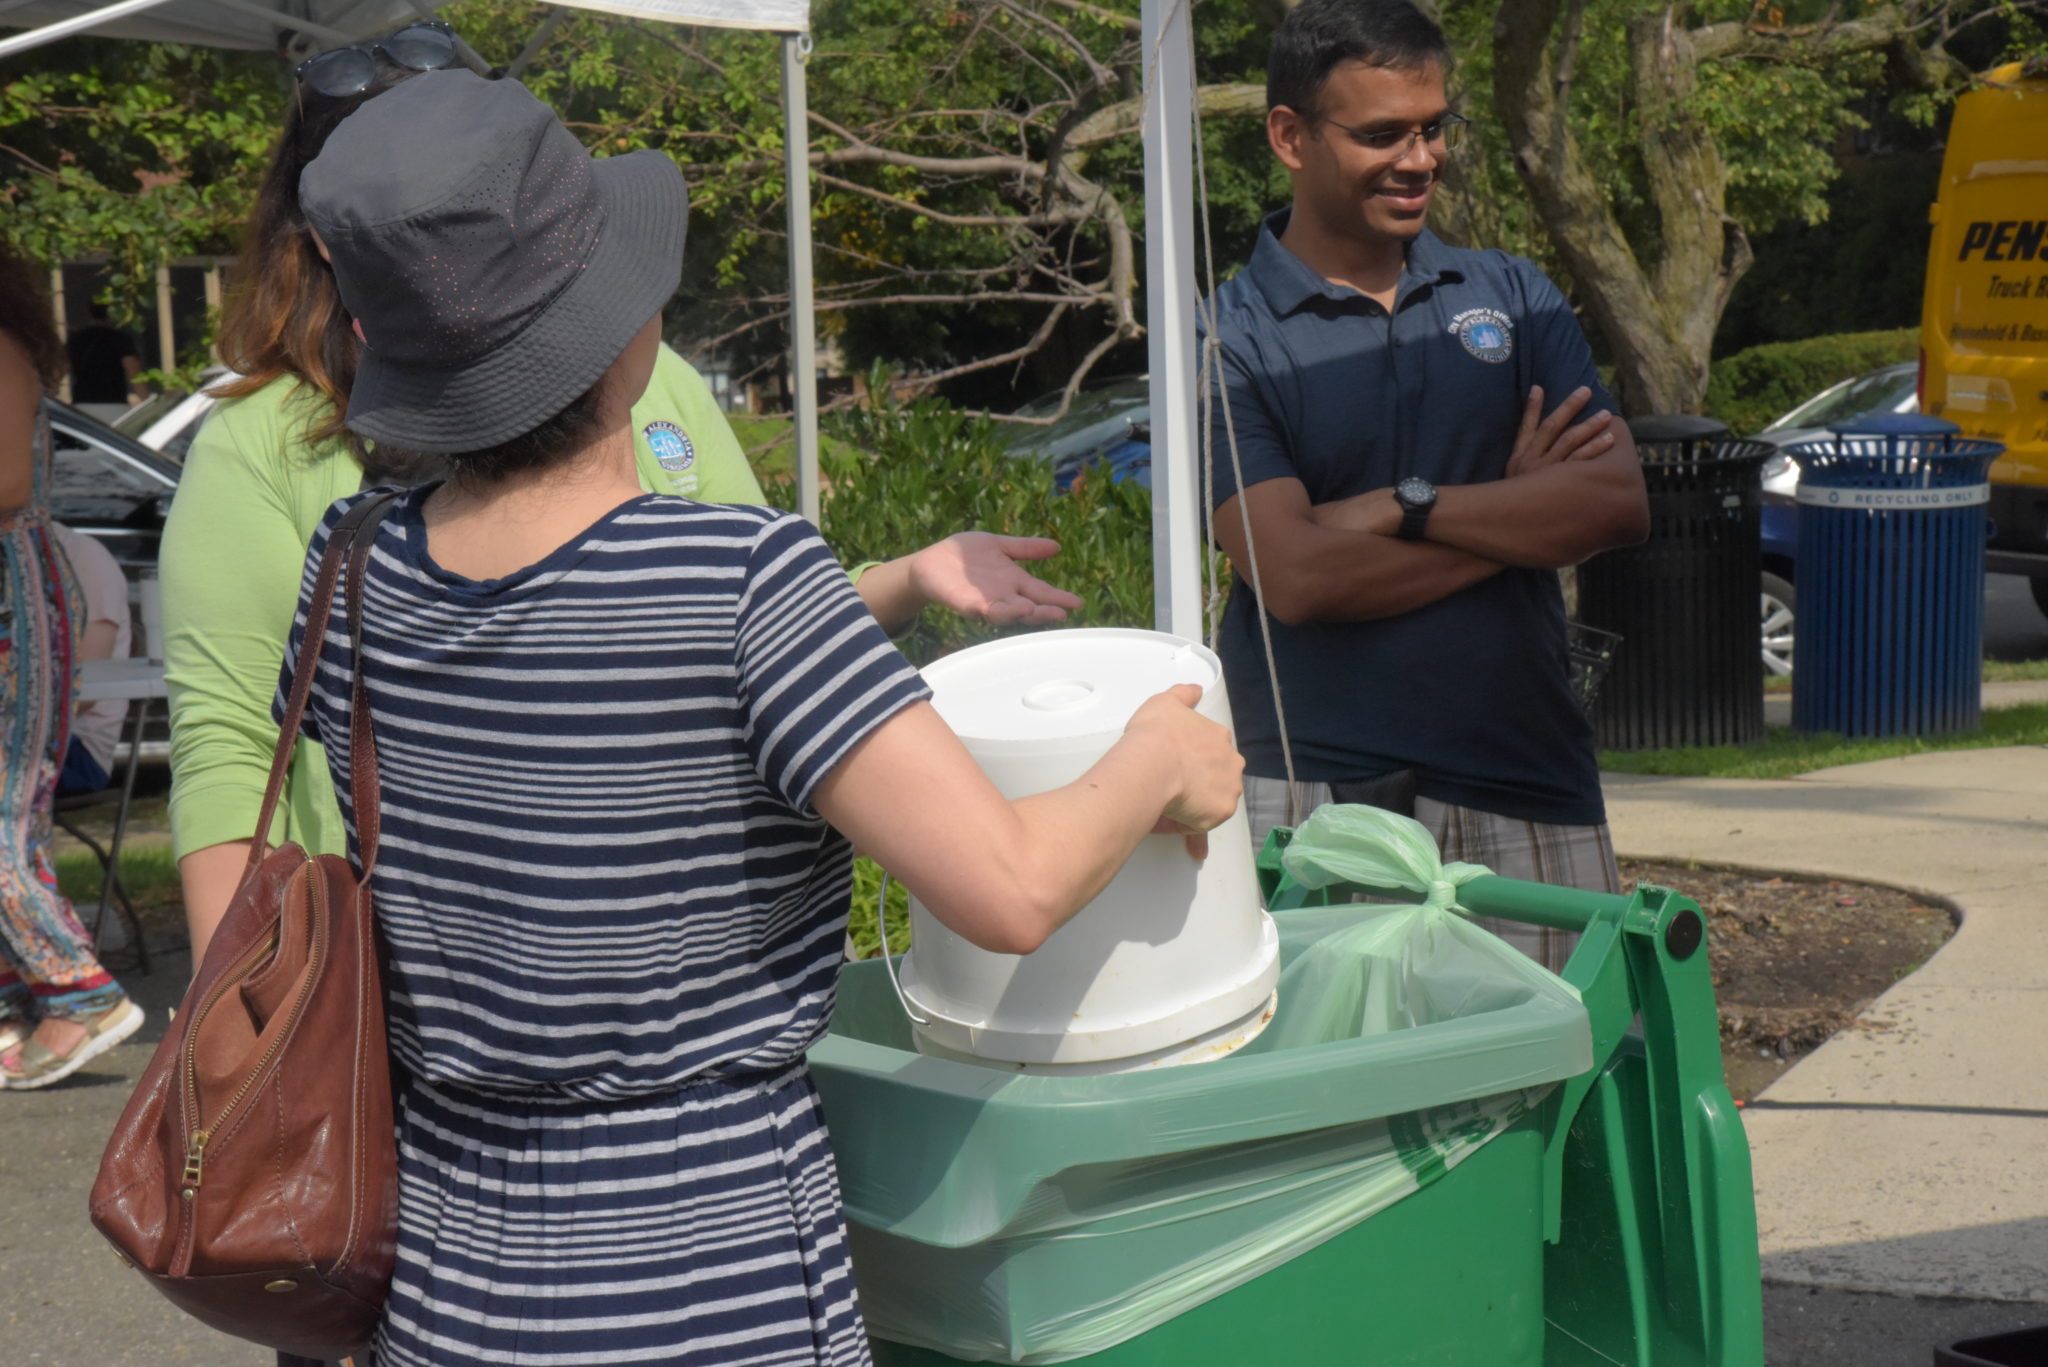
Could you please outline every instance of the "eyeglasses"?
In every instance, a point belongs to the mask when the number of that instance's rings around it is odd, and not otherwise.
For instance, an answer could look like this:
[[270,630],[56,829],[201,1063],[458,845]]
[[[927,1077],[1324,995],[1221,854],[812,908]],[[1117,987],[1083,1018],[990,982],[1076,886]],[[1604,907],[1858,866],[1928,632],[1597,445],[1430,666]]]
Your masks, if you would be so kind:
[[1323,120],[1348,134],[1358,145],[1395,160],[1404,159],[1419,140],[1433,151],[1449,152],[1460,144],[1470,120],[1453,112],[1432,123],[1416,128],[1395,128],[1361,129],[1332,120]]
[[418,21],[406,25],[384,37],[324,51],[305,60],[294,70],[297,80],[323,96],[338,97],[359,94],[370,86],[376,75],[375,55],[381,52],[392,64],[418,73],[449,68],[456,60],[456,39],[452,27],[441,21]]

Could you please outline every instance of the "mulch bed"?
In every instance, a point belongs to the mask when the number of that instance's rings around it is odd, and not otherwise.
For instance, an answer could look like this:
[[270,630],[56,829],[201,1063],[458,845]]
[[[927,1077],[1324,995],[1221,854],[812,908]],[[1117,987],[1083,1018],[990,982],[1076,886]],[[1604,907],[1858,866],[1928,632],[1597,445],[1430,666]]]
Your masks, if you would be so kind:
[[1920,965],[1954,933],[1954,920],[1948,908],[1893,888],[1839,880],[1811,879],[1752,871],[1623,860],[1621,873],[1630,888],[1639,880],[1676,889],[1699,903],[1708,921],[1707,943],[1720,1015],[1724,1064],[1730,1089],[1739,1101],[1752,1097],[1834,1033],[1850,1025],[1871,1001]]

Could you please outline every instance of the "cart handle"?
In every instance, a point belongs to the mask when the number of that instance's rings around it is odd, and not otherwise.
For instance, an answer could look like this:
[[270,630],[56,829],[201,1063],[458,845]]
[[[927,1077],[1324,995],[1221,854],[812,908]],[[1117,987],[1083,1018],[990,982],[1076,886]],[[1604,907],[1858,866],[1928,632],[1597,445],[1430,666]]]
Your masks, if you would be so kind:
[[[1621,925],[1632,904],[1632,898],[1487,875],[1462,884],[1458,893],[1459,905],[1469,913],[1583,933],[1594,921],[1607,920]],[[1346,883],[1312,893],[1284,879],[1280,856],[1295,834],[1291,828],[1273,829],[1256,859],[1260,884],[1270,908],[1294,907],[1335,894],[1340,897],[1358,892],[1410,903],[1418,896],[1413,889]]]

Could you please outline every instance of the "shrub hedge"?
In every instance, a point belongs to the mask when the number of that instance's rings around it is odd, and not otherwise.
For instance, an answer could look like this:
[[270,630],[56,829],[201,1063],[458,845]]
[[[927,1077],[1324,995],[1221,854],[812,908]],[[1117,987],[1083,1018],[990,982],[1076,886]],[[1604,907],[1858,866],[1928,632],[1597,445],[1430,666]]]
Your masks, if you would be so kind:
[[1919,329],[1910,329],[1830,335],[1792,342],[1769,343],[1743,350],[1713,363],[1705,405],[1706,413],[1728,424],[1736,435],[1749,435],[1832,384],[1893,363],[1913,360],[1917,352]]
[[[1069,616],[1067,626],[1150,626],[1153,611],[1149,492],[1128,482],[1088,479],[1066,494],[1055,494],[1051,472],[1045,464],[1004,453],[995,424],[928,398],[902,404],[882,397],[863,408],[835,416],[821,454],[823,537],[847,565],[896,558],[958,531],[975,529],[1056,539],[1062,551],[1042,566],[1043,577],[1083,597],[1084,607]],[[930,609],[898,640],[908,657],[920,665],[959,648],[1028,628],[993,629]],[[787,482],[774,481],[770,497],[787,499]]]
[[[1089,478],[1069,493],[1055,494],[1050,469],[1042,463],[1005,454],[995,424],[930,399],[901,404],[882,396],[862,409],[832,417],[821,451],[823,536],[847,565],[895,558],[965,529],[1051,537],[1062,551],[1043,566],[1043,576],[1085,599],[1066,625],[1145,627],[1152,622],[1150,494],[1132,484]],[[1029,628],[994,629],[930,609],[898,640],[906,655],[919,666],[959,648]],[[859,957],[870,957],[880,949],[875,920],[881,870],[865,857],[858,861],[849,931]],[[901,885],[889,886],[890,946],[899,953],[909,946],[906,899]],[[788,507],[792,490],[787,474],[771,469],[759,471],[771,499]],[[887,396],[888,384],[877,382],[870,392]]]

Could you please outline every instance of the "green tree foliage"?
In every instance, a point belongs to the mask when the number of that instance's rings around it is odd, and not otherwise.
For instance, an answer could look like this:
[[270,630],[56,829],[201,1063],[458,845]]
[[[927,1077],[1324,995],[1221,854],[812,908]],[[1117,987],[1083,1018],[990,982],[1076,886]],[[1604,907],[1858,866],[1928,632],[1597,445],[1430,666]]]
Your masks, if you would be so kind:
[[[1435,0],[1458,53],[1453,85],[1481,129],[1453,166],[1438,223],[1453,238],[1530,255],[1565,280],[1636,406],[1695,406],[1704,392],[1715,324],[1760,244],[1788,226],[1827,232],[1838,140],[1867,120],[1873,91],[1924,122],[1976,64],[2039,45],[2041,0],[1689,0]],[[1137,109],[1144,71],[1135,0],[821,0],[809,68],[820,333],[853,367],[888,359],[925,384],[977,404],[1075,381],[1086,368],[1142,365],[1142,150]],[[230,248],[290,91],[287,63],[272,56],[77,39],[0,66],[0,234],[41,258],[111,254],[124,290],[136,291],[161,256]],[[780,368],[787,312],[778,40],[765,34],[659,25],[514,0],[461,0],[443,12],[487,60],[517,71],[597,151],[660,147],[686,166],[695,198],[684,289],[670,308],[670,335],[762,369]],[[1286,200],[1286,180],[1263,145],[1264,43],[1286,0],[1194,3],[1209,199],[1219,275],[1240,264],[1262,213]]]
[[1764,344],[1743,350],[1716,362],[1703,411],[1724,422],[1737,434],[1751,434],[1831,385],[1878,368],[1916,358],[1919,334],[1916,327],[1893,330],[1821,336],[1796,341]]
[[1736,289],[1716,335],[1715,348],[1719,358],[1767,342],[1914,326],[1921,315],[1928,233],[1928,207],[1937,195],[1940,151],[1906,150],[1852,160],[1828,191],[1828,216],[1818,223],[1786,222],[1755,240],[1756,263]]
[[254,183],[279,123],[287,93],[276,59],[262,54],[79,38],[0,64],[0,233],[16,251],[46,262],[105,255],[117,304],[131,309],[153,286],[155,267],[162,259],[230,250],[249,206]]
[[1505,156],[1536,209],[1543,257],[1569,279],[1614,362],[1621,403],[1632,410],[1695,411],[1705,394],[1715,333],[1733,291],[1755,261],[1754,240],[1779,224],[1817,224],[1827,215],[1838,138],[1867,122],[1861,103],[1880,90],[1901,110],[1924,123],[1971,80],[1962,51],[1981,56],[1982,44],[1964,42],[1991,33],[2006,54],[2037,44],[2038,0],[1872,0],[1846,7],[1824,0],[1712,0],[1659,4],[1628,0],[1446,0],[1462,31],[1475,40],[1483,12],[1493,19],[1483,80],[1503,138],[1490,155]]
[[[1153,612],[1149,493],[1132,483],[1085,477],[1068,494],[1055,493],[1050,466],[1006,452],[995,424],[928,397],[908,402],[894,401],[888,374],[878,369],[871,377],[870,391],[880,398],[832,418],[831,431],[837,439],[823,455],[822,533],[846,564],[885,560],[909,553],[958,531],[978,529],[1055,539],[1063,548],[1047,573],[1085,599],[1068,624],[1087,626],[1150,626]],[[932,609],[899,639],[907,655],[920,664],[969,645],[1010,634]]]

